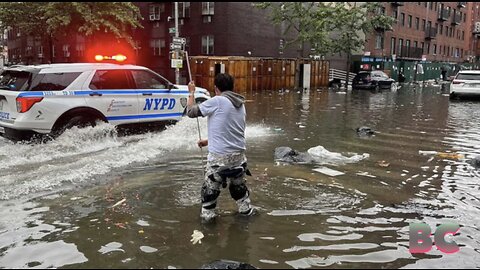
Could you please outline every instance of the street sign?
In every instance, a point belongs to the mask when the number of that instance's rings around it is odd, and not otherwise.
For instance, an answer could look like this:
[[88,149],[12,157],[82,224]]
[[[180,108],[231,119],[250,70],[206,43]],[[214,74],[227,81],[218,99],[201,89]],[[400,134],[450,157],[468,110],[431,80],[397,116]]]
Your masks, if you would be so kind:
[[178,44],[182,45],[186,44],[186,38],[180,37],[173,37],[172,41],[174,44]]
[[170,43],[170,50],[179,50],[183,47],[182,46],[181,44]]
[[171,68],[179,68],[179,69],[183,68],[183,60],[181,59],[171,59]]
[[172,34],[176,33],[176,28],[174,27],[170,28],[169,29],[169,33]]

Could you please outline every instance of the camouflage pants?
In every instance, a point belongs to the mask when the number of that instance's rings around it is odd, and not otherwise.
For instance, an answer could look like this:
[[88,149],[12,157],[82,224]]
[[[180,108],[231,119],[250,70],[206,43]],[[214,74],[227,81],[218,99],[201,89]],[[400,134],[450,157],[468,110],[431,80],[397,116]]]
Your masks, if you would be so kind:
[[229,181],[229,189],[231,197],[236,201],[240,212],[244,212],[250,209],[249,191],[246,185],[245,177],[247,160],[244,152],[240,152],[238,153],[220,155],[209,153],[208,158],[205,177],[201,192],[202,208],[207,209],[214,209],[217,204],[217,199],[219,196],[221,191],[220,187],[223,185],[224,189]]

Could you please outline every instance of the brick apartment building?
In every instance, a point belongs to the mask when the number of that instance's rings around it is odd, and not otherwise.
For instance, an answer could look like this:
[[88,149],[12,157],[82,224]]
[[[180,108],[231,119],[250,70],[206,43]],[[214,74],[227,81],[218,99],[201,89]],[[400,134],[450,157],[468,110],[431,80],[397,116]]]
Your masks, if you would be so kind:
[[[268,16],[268,12],[254,7],[252,2],[179,2],[179,35],[187,39],[186,48],[190,56],[235,56],[289,58],[296,57],[298,53],[296,48],[284,48],[282,26],[273,25]],[[139,8],[143,19],[142,24],[144,28],[133,30],[133,36],[138,48],[135,52],[135,64],[146,66],[174,81],[174,70],[170,66],[170,44],[174,35],[170,30],[175,27],[174,2],[134,2]],[[36,64],[47,63],[51,60],[49,47],[47,41],[25,36],[14,29],[7,32],[7,43],[9,55],[8,62],[13,63]],[[57,37],[53,47],[53,62],[83,62],[89,46],[95,46],[79,35],[70,35],[63,37]],[[96,39],[97,43],[105,44],[107,40]],[[308,56],[308,48],[306,47],[303,55]]]
[[471,45],[473,41],[472,32],[472,8],[475,4],[471,2],[385,2],[382,12],[397,19],[391,30],[377,29],[367,37],[363,59],[372,58],[390,60],[419,61],[423,60],[435,62],[462,62],[471,60],[476,54]]
[[[480,55],[480,45],[473,33],[476,22],[480,22],[479,4],[475,2],[384,2],[382,12],[395,18],[396,22],[391,30],[377,29],[367,36],[363,54],[357,56],[354,61],[369,59],[380,61],[421,61],[424,57],[427,61],[438,62],[460,62],[469,61]],[[283,25],[273,25],[269,18],[267,11],[253,7],[251,2],[179,2],[179,35],[187,39],[186,48],[190,56],[229,56],[293,58],[298,56],[297,47],[284,48]],[[134,2],[139,8],[143,19],[142,24],[145,28],[133,30],[133,37],[139,49],[134,52],[136,64],[146,66],[174,81],[174,70],[170,66],[170,44],[174,35],[171,31],[174,26],[174,2]],[[71,35],[56,38],[51,52],[48,45],[48,41],[23,35],[14,28],[7,32],[8,62],[13,63],[35,64],[53,62],[83,62],[87,53],[96,44],[91,44],[88,39],[79,35]],[[334,63],[346,64],[344,60],[326,57],[331,60],[331,67],[337,68]],[[97,38],[94,43],[105,44],[109,40]],[[307,57],[309,53],[308,44],[302,54]],[[184,69],[182,76],[187,77]]]

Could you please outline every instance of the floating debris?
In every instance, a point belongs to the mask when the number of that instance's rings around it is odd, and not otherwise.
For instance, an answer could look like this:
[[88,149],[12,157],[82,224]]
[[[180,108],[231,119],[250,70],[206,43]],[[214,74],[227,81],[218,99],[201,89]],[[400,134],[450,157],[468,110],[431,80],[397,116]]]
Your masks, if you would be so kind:
[[153,253],[159,250],[157,249],[152,247],[146,246],[141,246],[140,249],[142,252],[149,253]]
[[201,243],[201,239],[205,238],[204,237],[204,235],[201,231],[195,230],[194,231],[192,235],[191,234],[192,238],[190,241],[194,244],[194,245],[198,243],[202,244]]
[[384,160],[380,160],[382,161],[378,161],[377,164],[381,167],[389,167],[390,163],[389,163]]
[[112,242],[107,244],[106,245],[101,247],[98,251],[103,254],[110,253],[108,252],[120,251],[125,253],[125,252],[122,248],[121,250],[122,244],[117,242],[116,242]]
[[453,159],[457,160],[462,159],[464,159],[464,155],[455,153],[448,153],[440,152],[435,155],[440,158]]
[[318,167],[320,168],[311,169],[314,171],[330,176],[335,176],[344,175],[345,173],[338,171],[325,167]]
[[356,175],[369,177],[372,178],[376,178],[376,176],[372,175],[367,172],[358,172],[360,173],[356,173]]
[[116,203],[109,208],[113,208],[122,204],[126,201],[126,198],[125,198],[121,200]]

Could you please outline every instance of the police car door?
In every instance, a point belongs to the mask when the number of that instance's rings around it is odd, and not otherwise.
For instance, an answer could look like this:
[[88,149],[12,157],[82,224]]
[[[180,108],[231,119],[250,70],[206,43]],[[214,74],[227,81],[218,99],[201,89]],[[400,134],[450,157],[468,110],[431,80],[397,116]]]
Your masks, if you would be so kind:
[[180,120],[183,114],[183,108],[180,103],[180,98],[185,96],[189,93],[173,88],[169,89],[170,82],[159,75],[149,70],[145,70],[131,70],[133,79],[137,90],[142,93],[139,99],[140,122],[149,122],[168,121],[172,120],[176,121]]
[[116,125],[124,124],[137,123],[138,121],[138,100],[139,92],[133,89],[133,83],[129,71],[122,69],[101,69],[96,70],[88,86],[89,90],[89,94],[86,97],[86,101],[89,106],[98,110],[104,114],[109,123]]

